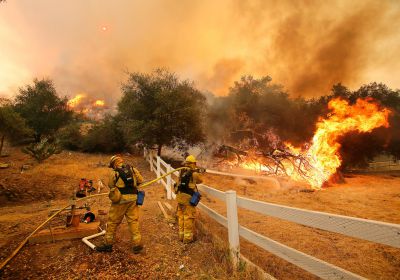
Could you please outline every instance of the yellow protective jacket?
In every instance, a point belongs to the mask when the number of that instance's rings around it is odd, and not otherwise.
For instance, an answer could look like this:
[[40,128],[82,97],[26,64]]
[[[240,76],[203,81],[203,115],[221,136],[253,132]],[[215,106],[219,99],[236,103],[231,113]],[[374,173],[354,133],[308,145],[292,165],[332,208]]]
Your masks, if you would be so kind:
[[[202,180],[199,173],[194,171],[192,174],[192,178],[190,180],[188,188],[195,190],[193,191],[197,191],[197,186],[195,185],[202,183]],[[191,195],[181,192],[178,191],[176,195],[177,204],[190,205],[190,203]],[[182,174],[182,173],[186,171],[185,169],[184,169],[180,171],[180,178]],[[196,170],[193,168],[188,167],[188,169]],[[176,183],[179,185],[180,182]]]
[[[110,173],[108,184],[108,188],[112,189],[115,187],[119,188],[123,188],[125,187],[125,183],[123,181],[119,176],[119,174],[116,170],[112,170]],[[121,197],[119,204],[125,203],[138,200],[137,199],[137,194],[122,194]],[[144,180],[142,176],[139,171],[135,168],[131,167],[134,177],[133,175],[135,182],[136,180],[136,186],[140,185]],[[121,164],[121,166],[117,166],[118,168],[122,166]]]

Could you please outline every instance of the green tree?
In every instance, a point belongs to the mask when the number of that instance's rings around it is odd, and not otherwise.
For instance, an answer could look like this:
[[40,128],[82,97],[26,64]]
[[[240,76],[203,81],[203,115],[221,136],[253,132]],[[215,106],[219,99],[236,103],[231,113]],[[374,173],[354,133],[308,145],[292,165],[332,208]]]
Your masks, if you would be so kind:
[[26,121],[29,127],[31,127],[34,131],[34,135],[36,142],[40,142],[41,136],[53,135],[57,130],[68,123],[71,120],[73,112],[69,110],[66,97],[62,98],[58,97],[57,93],[52,81],[47,79],[40,80],[35,79],[32,85],[28,85],[24,88],[20,88],[19,93],[16,97],[15,109]]
[[80,122],[71,122],[71,123],[64,127],[59,130],[56,135],[57,138],[60,139],[60,144],[64,148],[75,151],[79,150],[82,148],[82,144],[84,139],[84,137],[81,132],[81,127],[82,123]]
[[25,121],[20,115],[13,110],[11,103],[0,100],[0,156],[2,151],[5,139],[12,142],[18,142],[22,138],[26,137],[33,132],[27,128]]
[[101,152],[106,153],[119,152],[125,149],[126,145],[123,134],[121,130],[118,125],[118,120],[114,116],[106,115],[104,119],[97,123],[88,131],[87,135],[83,135],[82,149],[86,152]]
[[205,137],[203,130],[203,121],[206,111],[206,98],[197,90],[192,82],[179,80],[175,74],[163,69],[158,69],[149,74],[141,73],[130,73],[128,80],[123,86],[123,96],[118,105],[120,123],[126,139],[129,144],[140,142],[147,146],[152,146],[157,145],[159,156],[161,153],[162,147],[166,145],[192,145],[203,141]]

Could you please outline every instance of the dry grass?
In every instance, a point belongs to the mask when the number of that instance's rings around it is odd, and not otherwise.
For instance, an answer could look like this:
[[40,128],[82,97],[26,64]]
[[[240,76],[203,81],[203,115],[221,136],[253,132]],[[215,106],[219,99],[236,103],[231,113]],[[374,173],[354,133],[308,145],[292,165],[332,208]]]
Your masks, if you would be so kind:
[[[92,155],[64,152],[51,158],[40,165],[35,164],[25,155],[16,150],[11,150],[12,156],[1,160],[11,161],[13,165],[8,169],[0,170],[0,201],[3,206],[0,210],[0,258],[4,259],[30,231],[46,218],[49,210],[66,204],[81,177],[93,179],[106,179],[109,171],[107,167],[97,167],[98,162],[107,163],[109,155]],[[305,186],[288,181],[282,181],[280,189],[266,181],[245,180],[207,174],[204,179],[206,184],[222,190],[235,189],[239,195],[259,200],[303,208],[395,223],[400,223],[400,178],[395,175],[353,175],[345,184],[333,186],[323,191],[312,193],[298,192]],[[145,207],[143,208],[142,225],[149,253],[140,259],[156,275],[163,276],[167,279],[254,279],[247,271],[240,273],[230,272],[226,254],[226,230],[203,215],[201,217],[209,228],[220,237],[221,242],[216,242],[205,234],[201,235],[198,244],[185,251],[175,240],[175,229],[167,225],[161,217],[155,201],[163,199],[164,194],[161,188],[155,186],[147,191]],[[389,247],[283,221],[244,210],[239,210],[240,223],[262,234],[301,251],[371,279],[400,279],[400,250]],[[78,241],[66,242],[28,247],[13,261],[9,271],[23,277],[49,278],[58,276],[62,279],[90,276],[113,278],[108,262],[117,261],[121,267],[117,271],[123,271],[123,265],[132,269],[130,274],[119,273],[120,279],[129,278],[133,274],[145,276],[142,272],[131,267],[138,261],[129,255],[129,235],[124,224],[118,236],[122,241],[114,257],[108,256],[101,260]],[[311,274],[268,253],[253,245],[241,240],[241,253],[279,279],[316,279]],[[145,179],[154,178],[154,174],[149,172],[147,163],[137,156],[127,158],[144,173]],[[203,202],[221,213],[225,213],[225,204],[211,197],[204,197]],[[108,200],[97,199],[95,209],[108,209]],[[20,167],[27,163],[33,164],[30,169],[21,174]],[[87,259],[97,265],[81,265],[80,258]],[[177,270],[177,265],[180,261],[186,266],[184,271]],[[171,249],[176,256],[171,257],[167,251]],[[31,266],[25,264],[33,258]],[[65,271],[69,266],[72,272]],[[32,258],[37,255],[42,257]]]
[[[169,224],[163,219],[156,202],[165,199],[164,189],[158,184],[146,190],[146,199],[141,211],[140,224],[145,251],[139,255],[134,255],[131,250],[130,234],[124,221],[117,234],[118,241],[112,254],[101,254],[92,251],[79,240],[63,241],[36,246],[28,245],[13,259],[0,276],[1,279],[197,279],[230,279],[231,274],[225,265],[221,265],[220,256],[215,249],[211,239],[201,236],[195,244],[185,245],[178,241],[176,225]],[[21,175],[20,168],[23,164],[32,163],[28,157],[17,150],[11,150],[11,157],[5,158],[13,163],[12,168],[0,170],[0,182],[3,188],[8,190],[14,194],[11,199],[3,192],[1,197],[3,202],[0,208],[0,260],[4,260],[30,232],[46,218],[50,210],[68,204],[68,198],[76,188],[81,177],[97,180],[107,178],[109,169],[105,167],[97,167],[98,162],[107,163],[109,155],[92,155],[64,152],[51,158],[40,165],[35,164]],[[154,178],[154,174],[148,171],[148,165],[139,157],[125,156],[126,160],[141,170],[146,180]],[[100,209],[107,210],[110,202],[105,198],[97,198],[90,201],[94,214]],[[102,240],[95,240],[96,244]]]
[[[233,189],[237,191],[238,195],[260,200],[296,207],[395,223],[400,223],[400,178],[395,175],[354,175],[347,179],[345,184],[335,185],[325,190],[313,193],[298,192],[305,186],[291,182],[281,182],[282,187],[278,188],[265,181],[244,180],[207,174],[205,178],[205,184],[223,190]],[[394,248],[336,234],[261,215],[250,211],[239,209],[239,222],[249,228],[284,244],[321,259],[371,279],[400,279],[400,250]],[[254,262],[279,279],[291,279],[295,274],[297,279],[314,279],[315,277],[304,271],[268,253],[241,239],[241,247],[242,253]],[[215,199],[206,197],[203,201],[212,208],[217,210],[221,213],[225,213],[225,204]]]

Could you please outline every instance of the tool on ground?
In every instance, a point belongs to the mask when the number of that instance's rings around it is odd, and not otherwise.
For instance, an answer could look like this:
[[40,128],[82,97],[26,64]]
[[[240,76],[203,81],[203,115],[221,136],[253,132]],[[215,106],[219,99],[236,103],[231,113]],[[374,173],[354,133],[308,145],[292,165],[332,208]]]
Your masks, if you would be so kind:
[[90,208],[89,208],[86,213],[85,213],[83,217],[82,222],[86,223],[90,223],[96,220],[94,219],[96,218],[94,213],[90,211]]
[[80,198],[85,197],[96,190],[97,189],[93,187],[93,180],[88,179],[84,178],[81,178],[79,184],[76,194],[76,197]]
[[[64,207],[60,209],[57,211],[41,224],[30,234],[25,238],[13,252],[6,260],[1,263],[0,267],[0,271],[4,269],[4,268],[13,257],[16,256],[23,246],[28,242],[29,238],[33,236],[36,232],[44,226],[55,217],[60,213],[72,205],[69,204]],[[171,171],[157,178],[142,184],[140,187],[142,188],[147,186],[158,181],[163,178],[168,176],[175,172],[185,168],[181,167],[183,168],[178,168]],[[108,193],[99,193],[101,194],[96,194],[86,197],[79,198],[75,200],[75,204],[77,202],[96,197],[108,195]]]

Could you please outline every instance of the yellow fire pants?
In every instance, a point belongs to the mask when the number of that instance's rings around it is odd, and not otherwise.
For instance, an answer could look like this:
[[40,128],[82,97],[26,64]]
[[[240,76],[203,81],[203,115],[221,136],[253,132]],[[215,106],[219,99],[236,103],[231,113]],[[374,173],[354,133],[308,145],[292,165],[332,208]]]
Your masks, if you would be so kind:
[[120,204],[112,204],[110,208],[109,213],[107,225],[107,230],[105,236],[105,240],[107,244],[113,244],[114,242],[116,232],[117,228],[122,221],[125,215],[127,221],[129,230],[131,234],[132,238],[133,245],[139,245],[141,241],[141,235],[139,229],[139,208],[136,204],[136,201],[126,203]]
[[178,204],[177,209],[177,213],[179,229],[179,239],[184,242],[189,242],[193,241],[194,222],[196,210],[194,206],[188,205]]

